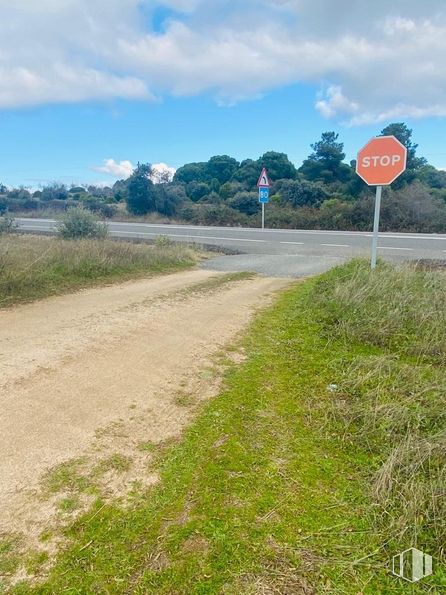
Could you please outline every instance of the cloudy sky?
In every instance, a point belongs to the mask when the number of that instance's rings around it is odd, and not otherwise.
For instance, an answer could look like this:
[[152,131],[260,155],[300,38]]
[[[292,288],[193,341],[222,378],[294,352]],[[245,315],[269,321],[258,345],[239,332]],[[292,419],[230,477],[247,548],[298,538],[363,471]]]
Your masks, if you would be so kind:
[[405,121],[413,128],[422,153],[437,167],[446,167],[446,6],[443,0],[214,0],[16,0],[0,0],[0,181],[34,186],[51,179],[69,182],[110,181],[126,176],[138,160],[177,167],[185,162],[208,159],[212,154],[227,153],[239,158],[256,157],[270,149],[286,151],[297,164],[311,151],[309,145],[325,130],[338,130],[351,159],[359,147],[391,121]]

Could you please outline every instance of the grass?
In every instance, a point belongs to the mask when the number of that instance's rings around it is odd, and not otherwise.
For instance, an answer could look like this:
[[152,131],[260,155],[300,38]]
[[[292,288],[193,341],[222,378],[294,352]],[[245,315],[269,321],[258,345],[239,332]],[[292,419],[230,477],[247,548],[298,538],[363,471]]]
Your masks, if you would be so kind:
[[55,494],[62,491],[75,493],[85,491],[91,487],[91,483],[85,474],[83,468],[84,460],[80,459],[74,459],[55,466],[45,476],[42,481],[42,487],[45,494]]
[[131,466],[131,459],[119,453],[116,453],[101,461],[97,466],[96,473],[103,474],[109,471],[115,471],[120,473],[125,472],[129,470]]
[[162,246],[158,245],[138,244],[108,240],[103,241],[89,240],[68,241],[57,238],[25,235],[6,234],[0,236],[0,308],[78,289],[108,282],[183,270],[193,266],[204,256],[197,250],[178,244]]
[[[38,587],[23,583],[15,586],[14,593],[264,594],[325,593],[334,594],[441,593],[446,589],[446,575],[442,567],[445,520],[444,499],[444,372],[441,346],[446,339],[446,326],[430,334],[432,311],[417,313],[416,301],[435,310],[441,302],[442,278],[430,273],[381,265],[371,276],[365,263],[358,261],[297,286],[283,294],[274,306],[257,317],[243,343],[247,358],[243,365],[230,367],[222,394],[203,406],[199,415],[180,440],[168,446],[158,460],[161,480],[157,486],[134,495],[133,505],[125,507],[99,502],[66,531],[71,544],[60,556],[48,579]],[[388,573],[391,556],[412,545],[434,555],[434,575],[412,587]],[[409,302],[412,314],[427,322],[416,329],[407,316]],[[369,321],[373,311],[371,295],[381,315]],[[154,449],[150,443],[140,448]]]

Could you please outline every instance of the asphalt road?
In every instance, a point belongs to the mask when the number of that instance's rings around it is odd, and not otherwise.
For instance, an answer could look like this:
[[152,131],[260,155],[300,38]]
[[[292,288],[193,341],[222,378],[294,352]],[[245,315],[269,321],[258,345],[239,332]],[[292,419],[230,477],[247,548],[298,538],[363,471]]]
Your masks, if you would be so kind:
[[[242,254],[214,258],[204,264],[204,268],[223,270],[245,270],[254,271],[271,276],[286,276],[299,277],[324,271],[353,257],[370,255],[372,234],[366,232],[256,229],[252,228],[212,227],[112,222],[109,225],[111,236],[126,238],[154,239],[161,235],[169,236],[172,240],[218,246],[240,252]],[[378,256],[389,260],[397,261],[427,259],[446,260],[446,234],[380,233]],[[57,224],[55,220],[19,218],[17,222],[22,230],[52,232]]]

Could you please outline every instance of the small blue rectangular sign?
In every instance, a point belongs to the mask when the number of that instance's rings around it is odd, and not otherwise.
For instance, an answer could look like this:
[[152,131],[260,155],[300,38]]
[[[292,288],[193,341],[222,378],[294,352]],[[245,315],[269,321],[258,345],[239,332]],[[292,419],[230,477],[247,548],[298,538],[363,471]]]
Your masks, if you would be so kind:
[[262,203],[268,203],[269,201],[269,188],[267,187],[260,187],[259,190],[259,202]]

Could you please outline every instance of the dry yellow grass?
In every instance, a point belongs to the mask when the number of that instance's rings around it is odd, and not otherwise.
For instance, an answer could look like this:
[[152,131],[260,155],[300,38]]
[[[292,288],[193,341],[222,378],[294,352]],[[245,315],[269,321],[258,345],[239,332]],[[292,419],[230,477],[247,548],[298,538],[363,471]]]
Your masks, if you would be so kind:
[[114,280],[132,278],[186,269],[197,263],[204,256],[198,251],[184,245],[138,244],[109,240],[83,240],[73,241],[50,237],[10,234],[0,235],[0,308],[17,303],[30,301],[44,297]]

